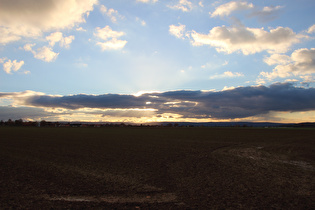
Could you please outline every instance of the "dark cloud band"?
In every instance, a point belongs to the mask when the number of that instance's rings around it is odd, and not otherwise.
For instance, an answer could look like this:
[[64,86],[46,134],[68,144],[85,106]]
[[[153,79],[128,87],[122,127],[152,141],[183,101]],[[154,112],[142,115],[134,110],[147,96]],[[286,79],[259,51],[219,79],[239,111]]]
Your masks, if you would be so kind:
[[[84,108],[115,109],[154,109],[157,115],[165,113],[179,114],[184,118],[203,118],[230,119],[250,117],[268,113],[271,111],[287,111],[291,112],[300,111],[308,111],[315,110],[315,88],[306,88],[296,87],[289,83],[277,83],[268,87],[264,86],[259,86],[239,87],[234,89],[215,92],[195,91],[189,91],[185,90],[177,91],[171,91],[159,93],[149,93],[138,96],[130,95],[109,94],[99,95],[86,95],[82,94],[67,96],[55,96],[41,95],[25,96],[22,101],[23,105],[38,107],[63,108],[73,110]],[[9,95],[8,93],[0,93],[0,97],[5,97]],[[21,97],[19,101],[21,104]]]

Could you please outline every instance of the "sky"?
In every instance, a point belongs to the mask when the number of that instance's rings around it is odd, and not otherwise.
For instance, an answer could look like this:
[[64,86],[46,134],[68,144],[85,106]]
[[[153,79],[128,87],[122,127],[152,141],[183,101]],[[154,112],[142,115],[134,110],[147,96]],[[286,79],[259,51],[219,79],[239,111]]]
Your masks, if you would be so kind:
[[28,121],[41,121],[124,122],[136,123],[157,122],[228,122],[240,121],[261,122],[306,122],[315,121],[315,23],[315,0],[265,0],[259,1],[195,0],[20,0],[0,0],[0,120],[21,119]]

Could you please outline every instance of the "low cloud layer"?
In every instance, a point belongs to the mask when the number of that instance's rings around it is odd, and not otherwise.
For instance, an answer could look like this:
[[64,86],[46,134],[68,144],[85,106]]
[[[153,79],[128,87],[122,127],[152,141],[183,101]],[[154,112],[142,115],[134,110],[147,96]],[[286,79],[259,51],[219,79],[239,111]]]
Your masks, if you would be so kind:
[[19,119],[29,119],[36,120],[45,119],[45,118],[54,116],[54,114],[47,112],[43,109],[42,108],[24,107],[20,107],[4,106],[0,106],[0,120],[6,120],[10,119],[14,120]]
[[0,98],[12,99],[17,106],[38,107],[36,108],[62,109],[76,111],[90,109],[89,114],[97,112],[101,115],[114,115],[118,117],[129,116],[159,116],[167,114],[179,116],[183,119],[191,118],[220,120],[221,119],[238,119],[257,116],[267,114],[271,112],[287,112],[310,111],[315,110],[315,88],[306,88],[296,87],[291,83],[277,83],[268,87],[264,86],[258,86],[240,87],[232,89],[214,92],[212,91],[191,91],[187,90],[177,91],[171,91],[159,93],[147,93],[139,96],[131,95],[108,94],[100,95],[87,95],[83,94],[66,96],[58,96],[44,95],[41,93],[32,92],[14,93],[0,93]]

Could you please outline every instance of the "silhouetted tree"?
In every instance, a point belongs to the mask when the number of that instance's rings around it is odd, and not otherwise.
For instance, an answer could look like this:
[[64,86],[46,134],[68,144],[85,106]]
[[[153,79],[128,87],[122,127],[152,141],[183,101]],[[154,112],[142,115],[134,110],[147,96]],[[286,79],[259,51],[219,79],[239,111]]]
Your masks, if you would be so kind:
[[47,123],[45,120],[42,120],[40,123],[40,127],[45,127]]
[[17,120],[15,120],[14,124],[15,122],[15,126],[22,126],[23,124],[23,120],[21,119]]
[[14,124],[14,122],[10,119],[9,118],[7,122],[5,122],[5,125],[9,126],[13,126]]

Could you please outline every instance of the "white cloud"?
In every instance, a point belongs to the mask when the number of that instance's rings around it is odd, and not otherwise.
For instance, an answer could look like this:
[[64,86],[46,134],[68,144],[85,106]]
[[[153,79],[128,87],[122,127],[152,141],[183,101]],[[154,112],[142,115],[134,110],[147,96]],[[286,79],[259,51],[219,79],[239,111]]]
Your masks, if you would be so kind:
[[75,31],[79,31],[86,32],[87,30],[81,27],[79,27],[75,29],[77,30]]
[[280,5],[276,6],[271,6],[269,7],[267,6],[263,8],[262,12],[267,13],[269,13],[280,9],[284,7],[282,6],[278,6]]
[[170,25],[169,28],[169,33],[173,35],[178,38],[183,38],[185,30],[185,27],[187,26],[180,24],[178,25],[180,26]]
[[124,19],[125,17],[119,14],[118,11],[111,8],[109,10],[106,6],[102,5],[100,7],[100,11],[104,14],[110,18],[113,23],[117,23],[117,19]]
[[38,48],[36,53],[33,52],[35,58],[42,60],[46,62],[50,62],[54,61],[58,57],[59,53],[54,53],[52,49],[46,46],[40,48]]
[[47,0],[43,1],[33,0],[0,0],[1,7],[0,8],[0,29],[1,27],[0,43],[3,44],[19,40],[23,37],[34,37],[41,36],[44,31],[57,30],[71,28],[78,24],[85,22],[85,17],[93,10],[93,6],[97,4],[98,0],[75,0],[71,1],[57,0]]
[[94,33],[95,36],[103,40],[107,40],[113,38],[118,38],[125,35],[125,33],[123,32],[113,31],[110,26],[106,26],[103,28],[97,27],[96,29],[96,33]]
[[106,14],[107,11],[107,7],[105,5],[101,5],[100,7],[100,11],[104,14]]
[[248,3],[247,1],[231,1],[229,2],[221,5],[217,7],[216,7],[215,11],[211,14],[211,17],[215,17],[218,16],[222,17],[232,15],[230,14],[236,11],[251,11],[251,12],[248,17],[257,17],[262,21],[268,21],[272,20],[276,18],[279,10],[283,8],[285,6],[266,6],[262,8],[258,6],[256,6],[252,3]]
[[7,74],[11,74],[13,70],[14,71],[18,71],[24,64],[24,61],[19,61],[19,62],[16,60],[11,61],[10,58],[7,62],[5,58],[1,59],[0,58],[0,63],[3,63],[3,69]]
[[[29,28],[28,26],[24,25],[22,25],[17,28],[10,27],[4,26],[0,21],[0,44],[6,44],[11,42],[18,41],[23,37],[36,37],[41,35],[41,31],[38,30],[33,28]],[[1,17],[1,13],[0,15]]]
[[27,44],[23,47],[25,51],[32,51],[32,47],[36,45],[34,44]]
[[315,33],[315,24],[310,27],[309,28],[307,32],[311,34],[314,33]]
[[192,10],[193,6],[193,5],[190,1],[186,0],[179,0],[179,2],[177,4],[173,5],[168,5],[169,8],[177,10],[182,10],[184,12],[188,12]]
[[217,7],[216,7],[215,11],[211,14],[211,17],[219,16],[221,17],[230,15],[232,12],[236,11],[249,9],[254,8],[254,5],[251,3],[244,2],[240,1],[232,1],[225,4],[221,5]]
[[300,76],[301,80],[302,78],[303,80],[302,84],[306,84],[315,83],[315,78],[311,75],[303,75],[305,76]]
[[236,72],[234,73],[230,71],[227,71],[222,74],[218,74],[210,77],[210,79],[218,79],[227,78],[240,77],[245,76],[241,73]]
[[49,45],[52,47],[54,46],[56,42],[60,42],[63,38],[63,36],[62,32],[54,32],[56,33],[51,33],[50,35],[46,37],[46,40],[49,41]]
[[75,38],[72,34],[71,36],[66,37],[62,37],[64,38],[60,41],[60,46],[65,48],[69,48],[70,46],[70,45]]
[[289,56],[282,54],[273,54],[269,57],[266,57],[263,61],[269,65],[282,64],[282,65],[287,64],[291,62],[291,60],[290,56]]
[[126,45],[127,41],[125,40],[119,40],[118,38],[125,35],[125,33],[123,32],[114,31],[108,26],[103,27],[105,28],[101,28],[97,27],[95,32],[94,35],[95,36],[100,39],[104,41],[102,42],[97,42],[97,45],[101,46],[102,50],[117,50],[121,49]]
[[12,31],[10,29],[6,28],[1,28],[0,26],[0,44],[5,44],[16,41],[20,40],[21,38],[20,36],[14,33],[12,33]]
[[103,51],[108,50],[117,50],[121,49],[126,45],[127,41],[123,40],[119,40],[115,38],[112,39],[106,42],[97,42],[97,45],[101,46],[101,47]]
[[298,80],[296,79],[286,79],[285,82],[294,83],[298,82]]
[[155,3],[159,1],[157,0],[136,0],[137,2],[146,3]]
[[201,1],[198,3],[200,7],[204,7],[203,2]]
[[53,33],[52,33],[48,36],[46,38],[47,41],[49,41],[49,44],[52,48],[55,44],[55,43],[59,42],[59,45],[62,47],[69,48],[70,46],[70,45],[75,38],[72,34],[72,36],[64,37],[63,38],[63,34],[60,32],[55,32]]
[[192,41],[190,42],[195,46],[209,45],[215,47],[218,52],[224,52],[229,54],[234,52],[241,51],[245,55],[252,54],[264,51],[271,53],[283,53],[289,50],[290,47],[294,44],[300,42],[300,39],[307,36],[300,35],[293,32],[292,29],[280,27],[266,31],[262,28],[251,28],[242,26],[238,26],[230,27],[223,26],[221,27],[215,27],[210,30],[208,34],[201,34],[194,31],[191,32]]
[[27,44],[24,46],[24,50],[32,52],[35,58],[38,59],[42,60],[46,62],[50,62],[54,61],[58,57],[59,53],[55,53],[50,47],[45,46],[37,49],[36,51],[31,48],[36,45],[34,44]]
[[315,73],[315,48],[308,49],[304,48],[303,49],[299,49],[294,51],[291,55],[292,56],[281,55],[277,55],[275,56],[280,58],[278,62],[272,58],[269,60],[272,61],[268,63],[269,59],[265,59],[267,60],[267,64],[278,64],[273,70],[272,72],[261,72],[261,76],[266,78],[270,80],[274,79],[278,77],[283,78],[291,76],[309,75]]

